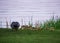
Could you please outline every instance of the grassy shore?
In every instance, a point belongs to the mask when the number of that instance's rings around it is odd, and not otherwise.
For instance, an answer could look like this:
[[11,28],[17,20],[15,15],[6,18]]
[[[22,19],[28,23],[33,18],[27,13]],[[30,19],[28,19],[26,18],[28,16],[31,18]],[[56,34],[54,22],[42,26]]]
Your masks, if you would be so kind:
[[[3,29],[5,28],[1,29],[0,30],[0,43],[60,43],[60,18],[56,20],[52,19],[50,20],[45,22],[44,24],[40,24],[39,27],[40,25],[40,30],[27,30],[27,28],[26,28],[23,30],[14,31],[11,29]],[[50,30],[53,29],[53,31]],[[42,31],[41,29],[42,27]],[[31,26],[32,26],[32,25],[31,24]],[[53,27],[53,28],[52,29],[52,27]]]
[[23,30],[13,31],[10,29],[0,29],[0,43],[60,43],[60,30],[51,31],[47,30],[43,30],[41,31],[39,30],[35,31],[37,30],[32,31],[34,30]]

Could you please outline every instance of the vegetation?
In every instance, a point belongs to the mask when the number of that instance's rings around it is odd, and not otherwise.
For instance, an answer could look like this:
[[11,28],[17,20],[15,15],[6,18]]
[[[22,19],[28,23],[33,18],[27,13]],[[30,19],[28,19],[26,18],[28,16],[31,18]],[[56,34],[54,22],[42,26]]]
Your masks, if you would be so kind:
[[[58,18],[57,20],[51,19],[45,22],[44,22],[44,24],[41,24],[41,23],[39,24],[39,23],[37,23],[35,24],[35,27],[32,26],[32,24],[29,23],[29,25],[23,25],[23,26],[21,26],[21,29],[18,30],[19,27],[19,23],[18,22],[16,23],[16,22],[12,22],[11,27],[12,27],[12,29],[4,29],[4,28],[0,29],[0,43],[60,43],[60,19]],[[16,31],[12,31],[12,29],[15,29]],[[18,30],[18,31],[17,31]]]
[[57,19],[55,23],[55,27],[56,29],[60,29],[60,18],[58,19]]
[[0,29],[0,43],[60,43],[60,29],[59,31],[57,30],[53,31],[55,32],[51,31],[43,30],[42,31],[38,30],[37,31],[33,30],[23,30],[13,31],[10,29]]

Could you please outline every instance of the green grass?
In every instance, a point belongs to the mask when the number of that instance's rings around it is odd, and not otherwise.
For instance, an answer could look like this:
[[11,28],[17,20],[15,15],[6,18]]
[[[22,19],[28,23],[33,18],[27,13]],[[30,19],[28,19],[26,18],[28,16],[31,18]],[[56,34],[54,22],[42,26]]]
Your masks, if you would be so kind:
[[[52,19],[50,20],[45,22],[44,24],[39,24],[42,26],[39,26],[43,29],[41,30],[36,30],[38,31],[34,30],[35,31],[31,30],[23,30],[13,31],[10,29],[0,29],[0,43],[60,43],[60,18],[55,21],[54,19]],[[56,29],[54,31],[46,30],[44,29],[47,28],[51,28],[49,27],[54,27]]]
[[60,43],[60,30],[51,31],[45,30],[39,31],[41,30],[36,31],[35,29],[35,31],[29,30],[23,30],[13,31],[9,29],[0,29],[0,43]]
[[44,23],[42,26],[42,28],[47,28],[54,27],[56,29],[60,29],[60,18],[59,18],[55,20],[53,18],[49,20],[48,20],[45,22]]

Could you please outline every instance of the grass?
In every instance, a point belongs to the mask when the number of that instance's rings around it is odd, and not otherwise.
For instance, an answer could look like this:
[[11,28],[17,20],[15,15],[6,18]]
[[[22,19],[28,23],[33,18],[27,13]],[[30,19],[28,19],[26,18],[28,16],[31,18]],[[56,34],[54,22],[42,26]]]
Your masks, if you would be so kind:
[[60,43],[60,30],[50,31],[46,30],[42,30],[42,31],[39,30],[35,31],[37,30],[32,31],[34,30],[23,30],[13,31],[10,29],[0,29],[0,43]]
[[54,27],[56,29],[60,29],[60,18],[59,18],[55,20],[53,18],[49,20],[48,20],[45,22],[44,23],[42,26],[43,29],[46,28]]
[[[13,31],[10,29],[0,29],[0,43],[60,43],[60,19],[58,19],[55,21],[54,19],[50,19],[52,20],[47,21],[43,24],[42,24],[39,26],[43,29],[41,30],[25,30],[27,29],[23,30]],[[47,30],[44,28],[51,28],[49,27],[54,27],[55,30],[53,31]],[[30,24],[29,23],[29,25],[30,25]],[[31,24],[31,26],[32,26],[32,25]]]

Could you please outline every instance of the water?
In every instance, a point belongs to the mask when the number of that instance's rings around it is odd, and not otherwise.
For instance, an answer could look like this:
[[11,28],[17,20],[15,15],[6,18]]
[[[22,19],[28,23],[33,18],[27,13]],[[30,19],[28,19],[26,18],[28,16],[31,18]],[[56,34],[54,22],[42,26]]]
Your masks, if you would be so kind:
[[[10,23],[14,21],[18,21],[20,24],[21,26],[22,24],[22,18],[23,20],[23,24],[28,24],[29,21],[34,22],[33,23],[34,25],[36,21],[42,22],[43,23],[45,21],[50,19],[50,17],[51,19],[53,15],[54,16],[56,20],[56,16],[59,16],[60,18],[60,0],[0,0],[0,25],[4,25],[5,26],[0,26],[1,27],[6,27],[5,24],[6,26],[6,21],[7,19],[9,26],[10,24]],[[33,16],[32,19],[32,21],[31,20],[31,16]],[[1,24],[1,22],[2,22],[2,23]]]

